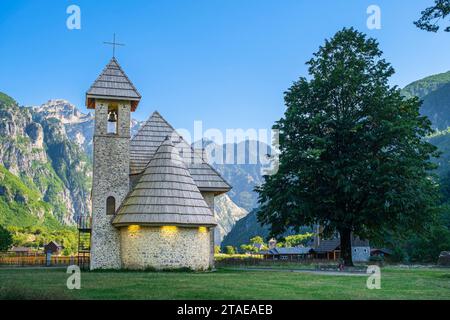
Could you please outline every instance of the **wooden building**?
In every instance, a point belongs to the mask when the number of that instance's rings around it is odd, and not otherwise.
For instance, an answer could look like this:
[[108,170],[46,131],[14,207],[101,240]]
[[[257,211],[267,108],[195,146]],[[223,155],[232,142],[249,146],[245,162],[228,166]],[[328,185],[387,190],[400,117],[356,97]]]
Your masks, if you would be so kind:
[[13,247],[8,251],[16,255],[28,255],[32,253],[33,252],[31,248],[27,247],[19,246],[15,247]]
[[[341,258],[340,238],[334,238],[327,240],[320,240],[317,247],[313,248],[312,251],[314,258],[321,259],[333,260],[337,260]],[[352,240],[352,257],[354,261],[368,261],[370,257],[370,246],[368,241],[364,240],[354,237]]]
[[277,247],[264,251],[258,253],[262,255],[265,260],[278,260],[285,261],[298,260],[305,259],[311,257],[312,248],[308,247],[292,247],[288,248],[282,247]]
[[384,258],[388,258],[393,254],[392,250],[385,248],[374,248],[372,249],[371,250],[371,256],[375,256]]
[[53,255],[59,255],[64,248],[62,245],[60,245],[54,241],[50,241],[49,243],[44,246],[44,251],[47,255],[49,253]]

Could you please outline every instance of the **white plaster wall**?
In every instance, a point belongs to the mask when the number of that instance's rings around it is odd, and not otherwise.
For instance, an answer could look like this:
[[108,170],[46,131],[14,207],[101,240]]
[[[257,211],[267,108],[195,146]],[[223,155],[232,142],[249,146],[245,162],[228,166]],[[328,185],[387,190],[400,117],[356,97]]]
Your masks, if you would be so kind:
[[214,214],[214,203],[215,197],[213,192],[201,192],[202,195],[205,200],[205,201],[212,211]]
[[362,262],[369,261],[370,257],[370,247],[352,247],[352,257],[353,261],[358,262]]
[[147,268],[164,269],[189,268],[195,270],[207,270],[210,266],[211,242],[210,230],[205,228],[163,227],[147,227],[132,226],[121,228],[121,245],[122,267],[129,269],[143,269]]

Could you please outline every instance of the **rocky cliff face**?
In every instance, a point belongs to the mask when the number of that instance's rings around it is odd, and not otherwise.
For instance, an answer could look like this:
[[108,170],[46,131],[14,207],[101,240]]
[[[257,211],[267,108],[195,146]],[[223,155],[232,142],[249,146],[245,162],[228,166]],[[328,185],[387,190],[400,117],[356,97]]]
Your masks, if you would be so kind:
[[[66,100],[60,99],[50,100],[40,106],[32,107],[35,113],[46,119],[57,119],[63,124],[68,138],[82,148],[88,157],[92,159],[93,145],[94,119],[93,113],[88,113],[86,114],[82,112],[75,106]],[[131,135],[134,135],[143,123],[144,122],[133,119],[131,121]]]
[[[51,215],[64,224],[74,224],[73,217],[78,213],[90,211],[89,190],[89,177],[91,173],[90,163],[84,155],[84,153],[76,144],[72,143],[65,130],[64,123],[56,118],[47,119],[34,109],[19,107],[17,103],[2,93],[0,97],[0,165],[19,179],[29,190],[38,192],[38,198],[48,204],[45,213]],[[7,190],[9,186],[2,180],[2,188]],[[17,198],[24,201],[25,196]],[[12,206],[18,202],[16,198]],[[46,216],[40,211],[40,216]],[[33,209],[29,207],[31,214]]]
[[46,161],[46,155],[43,146],[43,129],[41,125],[33,122],[32,115],[28,110],[22,109],[14,104],[7,105],[0,102],[0,141],[1,145],[0,152],[0,161],[8,170],[14,174],[18,175],[22,173],[29,174],[32,170],[32,165],[34,161],[41,162]]
[[81,147],[86,152],[91,155],[92,151],[92,141],[94,117],[91,113],[85,114],[80,111],[73,105],[69,102],[61,99],[51,100],[37,107],[32,107],[33,111],[45,119],[56,119],[64,126],[66,133],[69,139]]
[[216,243],[221,242],[226,235],[232,230],[237,221],[245,217],[248,213],[246,210],[236,205],[230,198],[227,194],[219,196],[215,198],[215,211],[217,222],[218,220],[219,239],[216,239]]

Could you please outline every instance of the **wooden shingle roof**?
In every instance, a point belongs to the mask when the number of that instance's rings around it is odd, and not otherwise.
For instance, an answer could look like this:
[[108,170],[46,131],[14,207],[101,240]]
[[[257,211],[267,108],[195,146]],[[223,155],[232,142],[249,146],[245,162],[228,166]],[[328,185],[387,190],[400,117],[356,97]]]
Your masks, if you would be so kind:
[[210,191],[218,194],[226,192],[230,190],[231,186],[223,179],[219,173],[215,170],[203,159],[202,154],[196,152],[158,112],[154,112],[147,122],[142,126],[136,135],[132,138],[130,146],[130,174],[137,175],[141,174],[145,169],[147,165],[154,155],[157,149],[163,142],[169,134],[177,150],[189,169],[191,175],[200,191]]
[[136,185],[123,202],[112,222],[116,227],[134,225],[162,226],[166,225],[185,226],[215,226],[216,222],[212,212],[206,203],[183,160],[180,156],[169,135],[158,148]]
[[116,59],[113,57],[96,80],[89,89],[86,94],[87,106],[89,108],[94,108],[93,99],[125,100],[135,101],[132,105],[132,112],[136,109],[137,105],[141,98],[141,96],[133,84],[122,69]]
[[333,252],[334,250],[338,250],[338,249],[340,245],[340,239],[336,238],[328,240],[321,240],[319,246],[313,250],[316,252],[319,253],[324,253]]
[[260,250],[259,254],[268,255],[302,255],[309,254],[313,248],[309,247],[277,247],[269,250],[261,251]]
[[[319,253],[323,253],[332,252],[335,250],[339,250],[340,248],[340,239],[338,238],[332,238],[334,239],[325,240],[321,240],[319,245],[318,247],[313,249],[315,252]],[[362,240],[358,237],[352,237],[351,242],[351,246],[354,247],[366,247],[370,246],[369,241],[365,240]]]

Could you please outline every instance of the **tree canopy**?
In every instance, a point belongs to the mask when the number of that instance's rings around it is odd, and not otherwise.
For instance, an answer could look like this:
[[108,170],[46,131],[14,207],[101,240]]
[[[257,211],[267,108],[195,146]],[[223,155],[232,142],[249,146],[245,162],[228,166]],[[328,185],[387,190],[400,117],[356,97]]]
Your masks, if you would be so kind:
[[314,234],[310,233],[305,233],[307,234],[299,234],[287,236],[283,239],[285,239],[285,241],[284,245],[287,247],[296,247],[301,245],[306,246],[311,239],[313,238]]
[[10,248],[13,243],[13,240],[12,235],[7,229],[0,225],[0,252],[5,251],[6,251]]
[[[417,27],[423,30],[430,32],[437,32],[441,29],[440,23],[448,17],[450,18],[450,0],[435,0],[434,5],[425,9],[425,10],[421,12],[422,15],[420,19],[414,22]],[[450,32],[450,20],[449,25],[444,27],[444,32]]]
[[274,129],[279,130],[280,152],[278,173],[265,177],[264,183],[258,188],[260,208],[258,218],[261,223],[271,226],[271,235],[279,235],[291,227],[298,229],[302,226],[313,226],[319,224],[323,227],[323,236],[331,236],[338,233],[340,237],[342,256],[346,265],[352,265],[351,248],[351,236],[358,236],[364,239],[380,239],[391,233],[401,234],[407,230],[422,230],[435,216],[437,211],[438,185],[430,171],[435,168],[430,159],[438,155],[435,147],[422,138],[432,132],[430,120],[419,115],[420,101],[416,98],[404,99],[398,88],[388,86],[389,79],[394,73],[394,69],[383,58],[377,42],[352,28],[345,28],[323,44],[308,63],[310,80],[302,77],[285,93],[286,112],[283,118],[276,122]]

